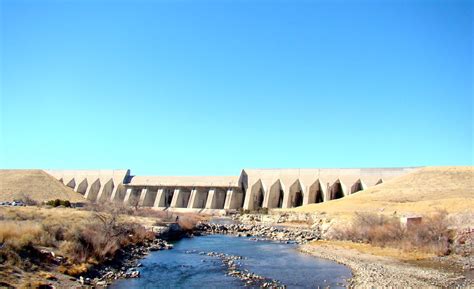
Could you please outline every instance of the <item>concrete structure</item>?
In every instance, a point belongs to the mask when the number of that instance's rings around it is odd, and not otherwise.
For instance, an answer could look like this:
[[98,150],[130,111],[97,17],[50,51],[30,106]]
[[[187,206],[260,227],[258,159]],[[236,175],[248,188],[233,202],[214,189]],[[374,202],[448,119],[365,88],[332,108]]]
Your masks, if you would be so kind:
[[233,210],[238,209],[255,210],[261,208],[290,208],[313,203],[325,202],[344,197],[391,179],[411,172],[417,168],[364,168],[360,169],[243,169],[239,176],[226,176],[213,177],[209,176],[197,177],[159,176],[130,176],[130,170],[67,171],[45,171],[91,201],[107,201],[122,202],[128,205],[148,207],[160,210],[165,210],[189,212],[213,212],[217,210]]
[[84,195],[85,198],[91,201],[122,200],[125,196],[125,189],[124,184],[129,183],[131,177],[130,174],[130,170],[46,170],[45,172],[51,175],[63,183],[67,186]]

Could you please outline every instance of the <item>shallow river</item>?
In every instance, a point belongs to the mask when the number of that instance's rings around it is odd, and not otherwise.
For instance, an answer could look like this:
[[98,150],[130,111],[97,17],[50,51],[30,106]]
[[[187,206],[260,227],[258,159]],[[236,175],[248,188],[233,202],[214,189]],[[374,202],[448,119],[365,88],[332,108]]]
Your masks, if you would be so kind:
[[241,268],[265,277],[277,280],[289,288],[315,288],[319,287],[344,288],[345,280],[351,277],[351,272],[347,267],[333,262],[309,256],[297,251],[295,245],[264,241],[255,242],[248,238],[219,235],[206,236],[180,240],[174,244],[174,249],[170,250],[153,252],[141,261],[143,266],[139,268],[141,272],[141,278],[135,279],[119,280],[110,288],[121,289],[144,288],[245,288],[242,280],[226,275],[226,270],[219,258],[198,254],[198,252],[217,252],[245,257],[240,262],[242,266]]

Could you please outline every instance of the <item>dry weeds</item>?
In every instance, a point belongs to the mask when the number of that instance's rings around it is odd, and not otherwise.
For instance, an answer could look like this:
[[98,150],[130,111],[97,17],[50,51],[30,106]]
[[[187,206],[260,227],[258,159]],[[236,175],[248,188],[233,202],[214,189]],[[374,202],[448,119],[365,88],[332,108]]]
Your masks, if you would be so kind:
[[129,221],[126,216],[121,216],[115,213],[82,211],[73,209],[57,208],[23,207],[25,208],[0,208],[0,264],[12,264],[24,269],[33,264],[40,267],[43,261],[38,251],[43,247],[59,256],[65,257],[66,261],[63,265],[62,272],[72,275],[84,273],[90,266],[113,258],[119,249],[132,244],[139,244],[145,240],[154,238],[154,234],[148,231],[141,225]]
[[453,231],[449,229],[450,223],[446,211],[440,211],[430,215],[424,216],[421,224],[417,224],[411,228],[402,226],[398,217],[389,217],[379,214],[357,213],[350,225],[341,225],[335,226],[329,234],[330,238],[337,240],[347,240],[352,242],[369,244],[380,247],[390,247],[404,250],[406,252],[413,252],[417,251],[441,256],[450,254],[453,248],[451,246],[454,236]]

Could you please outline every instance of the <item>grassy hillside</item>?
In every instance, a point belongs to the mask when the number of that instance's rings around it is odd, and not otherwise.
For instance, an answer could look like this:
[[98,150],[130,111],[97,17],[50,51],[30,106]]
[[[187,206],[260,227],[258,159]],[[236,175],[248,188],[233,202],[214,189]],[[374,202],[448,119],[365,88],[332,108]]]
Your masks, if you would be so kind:
[[74,191],[43,171],[41,170],[0,170],[0,201],[11,201],[15,199],[21,199],[23,195],[27,195],[31,198],[37,201],[44,201],[56,199],[61,199],[68,200],[72,202],[84,202],[86,201],[81,194]]
[[404,176],[399,177],[344,198],[323,203],[308,205],[292,209],[292,211],[305,212],[324,212],[334,215],[352,215],[356,212],[379,212],[389,214],[396,212],[399,214],[408,213],[427,213],[442,209],[446,210],[451,213],[468,212],[474,208],[474,167],[426,167]]

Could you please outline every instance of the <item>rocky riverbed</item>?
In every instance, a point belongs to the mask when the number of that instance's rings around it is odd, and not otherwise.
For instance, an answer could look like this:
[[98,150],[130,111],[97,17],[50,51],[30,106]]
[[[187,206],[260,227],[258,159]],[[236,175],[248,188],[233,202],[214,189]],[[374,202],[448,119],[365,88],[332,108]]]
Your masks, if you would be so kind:
[[139,263],[140,259],[148,255],[151,251],[166,250],[172,249],[173,245],[162,239],[157,238],[152,241],[143,244],[139,246],[132,246],[120,251],[115,259],[96,268],[87,273],[85,276],[80,276],[78,282],[82,285],[90,285],[100,287],[105,287],[109,285],[115,280],[127,278],[140,278],[140,271],[141,263]]
[[219,258],[226,269],[226,274],[233,277],[240,279],[247,286],[265,288],[286,288],[286,286],[281,284],[278,280],[271,279],[254,273],[242,268],[240,262],[244,257],[236,255],[227,254],[218,252],[199,252],[192,250],[194,251],[186,251],[187,254],[196,254]]
[[257,241],[260,239],[265,240],[269,240],[288,243],[306,244],[308,241],[317,240],[321,238],[321,234],[318,228],[310,229],[294,228],[275,226],[270,226],[258,224],[216,224],[200,223],[196,226],[196,230],[208,234],[229,234],[241,237],[251,237]]
[[[212,234],[226,234],[249,237],[254,240],[269,240],[287,243],[296,243],[300,245],[300,250],[313,256],[330,260],[346,265],[353,271],[354,276],[349,282],[350,287],[361,287],[365,288],[374,287],[398,287],[402,288],[411,287],[417,288],[424,287],[446,287],[471,288],[474,284],[474,276],[469,277],[472,270],[471,253],[461,252],[462,254],[433,259],[422,262],[404,262],[394,258],[365,254],[358,251],[334,246],[312,246],[307,243],[310,241],[324,239],[323,234],[326,229],[324,225],[328,222],[320,222],[310,228],[298,227],[287,227],[271,225],[276,219],[275,215],[267,218],[269,222],[263,223],[265,217],[251,216],[241,216],[238,220],[246,223],[224,224],[199,224],[198,229],[205,233]],[[465,246],[458,246],[458,248],[466,250]],[[453,265],[462,269],[453,269]],[[283,217],[278,216],[279,220]]]

